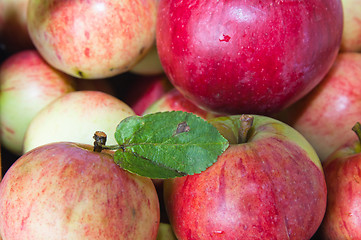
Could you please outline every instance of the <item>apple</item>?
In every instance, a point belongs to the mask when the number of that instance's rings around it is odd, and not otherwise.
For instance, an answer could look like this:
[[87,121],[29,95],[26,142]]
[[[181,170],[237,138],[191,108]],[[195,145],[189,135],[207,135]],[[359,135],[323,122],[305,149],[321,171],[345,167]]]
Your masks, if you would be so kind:
[[147,54],[134,66],[129,71],[135,74],[144,75],[148,76],[149,75],[157,75],[162,74],[164,73],[162,65],[161,65],[156,46],[155,42]]
[[158,233],[157,236],[157,240],[177,240],[175,236],[174,235],[171,225],[168,223],[162,223],[162,221],[159,225]]
[[[149,75],[145,76],[145,75],[132,74],[127,76],[128,77],[122,81],[124,82],[128,82],[128,84],[125,84],[125,87],[120,86],[117,88],[123,88],[123,94],[119,97],[130,106],[137,115],[142,115],[145,110],[153,103],[165,95],[169,90],[173,88],[168,79],[163,74],[159,75]],[[119,82],[120,84],[122,85],[124,84]]]
[[153,184],[150,179],[133,174],[122,169],[114,163],[112,153],[107,151],[93,152],[93,146],[67,142],[59,142],[45,145],[28,152],[20,157],[8,170],[0,184],[0,234],[4,239],[25,239],[29,240],[56,239],[143,239],[156,239],[159,222],[159,206],[158,197]]
[[350,130],[355,122],[361,120],[361,92],[358,90],[361,77],[361,53],[353,53],[349,52],[339,54],[332,68],[323,80],[313,91],[296,103],[274,117],[290,125],[299,131],[311,144],[314,147],[322,162],[343,143],[348,141],[355,136]]
[[339,50],[342,35],[343,21],[342,5],[340,0],[280,1],[269,0],[253,2],[243,0],[197,1],[160,0],[157,17],[156,40],[159,57],[164,70],[172,84],[186,97],[196,104],[207,110],[223,114],[237,114],[250,113],[266,115],[270,115],[290,105],[302,97],[318,84],[329,70]]
[[164,194],[165,204],[171,225],[178,240],[189,239],[195,240],[220,239],[310,239],[319,227],[325,212],[327,195],[325,179],[322,167],[317,155],[313,148],[302,135],[288,125],[268,117],[257,115],[245,115],[239,116],[235,115],[228,117],[221,117],[208,120],[230,141],[230,146],[218,159],[216,163],[201,173],[173,179],[165,179],[164,184]]
[[341,44],[341,51],[361,52],[361,4],[360,0],[342,0],[344,15],[344,23],[343,34]]
[[31,121],[40,110],[59,97],[74,90],[73,82],[71,77],[53,68],[43,60],[36,50],[24,50],[12,55],[3,62],[0,67],[0,133],[2,145],[12,152],[18,155],[22,153],[24,137],[27,128]]
[[23,151],[26,152],[38,146],[53,142],[66,141],[88,144],[93,144],[92,136],[95,131],[104,131],[108,136],[108,144],[113,145],[117,144],[114,135],[116,128],[120,121],[129,116],[135,115],[134,111],[126,104],[114,96],[98,91],[76,91],[67,94],[55,100],[40,111],[31,121],[25,134]]
[[145,110],[143,114],[145,115],[146,114],[158,112],[173,111],[180,111],[191,112],[204,119],[210,119],[216,117],[216,115],[203,109],[202,109],[186,98],[175,88],[173,88],[166,93],[159,99],[152,104]]
[[29,49],[33,49],[34,47],[27,30],[27,8],[29,0],[0,0],[0,44],[4,48],[4,52],[8,54],[13,54],[19,51]]
[[355,134],[355,139],[342,145],[331,154],[325,161],[323,165],[328,191],[328,200],[326,213],[320,229],[321,234],[324,239],[336,240],[343,239],[361,239],[361,233],[360,229],[361,219],[361,187],[360,183],[361,153],[361,146],[360,142],[361,132],[360,125],[356,124],[354,130],[357,134],[359,138],[357,141]]
[[84,0],[76,1],[51,0],[45,2],[40,0],[29,0],[28,11],[28,31],[35,46],[46,60],[54,67],[70,75],[80,78],[104,78],[116,75],[127,71],[144,56],[155,42],[155,33],[157,2],[153,0],[134,1],[128,0],[94,0],[88,1]]

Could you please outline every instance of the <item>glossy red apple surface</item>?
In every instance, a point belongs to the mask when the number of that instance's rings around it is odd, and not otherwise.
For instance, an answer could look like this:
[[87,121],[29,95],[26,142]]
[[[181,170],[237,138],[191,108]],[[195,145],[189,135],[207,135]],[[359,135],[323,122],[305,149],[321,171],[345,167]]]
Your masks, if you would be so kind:
[[224,117],[210,120],[217,128],[230,142],[230,147],[219,157],[217,162],[202,173],[178,178],[164,180],[164,197],[168,216],[178,240],[237,239],[310,239],[319,227],[324,216],[326,205],[326,185],[321,164],[312,146],[297,132],[285,124],[272,119],[260,116],[255,116],[253,126],[249,133],[249,139],[244,143],[238,143],[238,132],[235,115],[230,118]]
[[361,93],[359,90],[359,86],[361,79],[361,53],[340,53],[337,58],[332,68],[318,86],[306,96],[296,103],[285,110],[278,114],[277,118],[295,128],[310,142],[317,152],[322,162],[342,144],[355,138],[355,134],[350,130],[356,121],[360,121],[361,117]]
[[61,142],[42,146],[21,156],[11,167],[7,172],[0,184],[0,233],[4,240],[9,239],[25,239],[29,240],[56,239],[100,239],[104,240],[123,239],[149,239],[155,240],[159,223],[159,205],[157,193],[150,179],[129,173],[115,164],[111,152],[93,152],[92,146]]
[[165,72],[177,89],[199,106],[215,112],[231,114],[249,113],[268,114],[276,112],[301,98],[320,82],[330,68],[339,50],[342,35],[343,21],[342,5],[340,0],[280,1],[269,0],[263,1],[227,0],[213,1],[196,1],[160,0],[158,9],[156,37],[159,56]]

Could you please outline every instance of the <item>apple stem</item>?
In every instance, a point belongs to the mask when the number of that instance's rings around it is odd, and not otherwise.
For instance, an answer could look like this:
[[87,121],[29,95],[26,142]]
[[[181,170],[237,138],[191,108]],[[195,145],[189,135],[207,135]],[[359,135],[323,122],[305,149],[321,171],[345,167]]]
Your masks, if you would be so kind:
[[361,124],[359,122],[355,122],[357,123],[352,127],[352,129],[356,134],[358,138],[360,143],[361,143]]
[[249,133],[251,128],[252,128],[254,117],[250,115],[246,115],[242,114],[240,118],[240,127],[238,133],[238,138],[239,143],[245,143],[248,141],[249,137]]
[[100,152],[104,149],[111,150],[116,150],[122,148],[122,146],[116,145],[112,145],[108,146],[104,145],[106,144],[107,136],[104,132],[100,131],[96,131],[93,137],[94,140],[95,138],[93,151],[96,152]]

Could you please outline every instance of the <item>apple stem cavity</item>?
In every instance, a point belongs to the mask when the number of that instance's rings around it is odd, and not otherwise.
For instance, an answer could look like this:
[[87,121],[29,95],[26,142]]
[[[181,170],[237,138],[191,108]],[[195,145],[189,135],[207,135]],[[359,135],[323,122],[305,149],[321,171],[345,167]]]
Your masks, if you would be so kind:
[[357,123],[352,127],[352,129],[356,134],[359,140],[359,141],[361,145],[361,124],[359,122],[355,122]]
[[249,137],[250,129],[252,128],[253,124],[254,117],[250,115],[248,115],[242,114],[240,118],[240,126],[238,134],[238,139],[239,143],[245,143],[248,141]]
[[104,132],[100,131],[96,131],[93,137],[94,141],[94,146],[93,151],[96,152],[100,152],[104,149],[111,150],[116,150],[122,148],[121,146],[117,145],[106,146],[105,143],[106,145],[107,136]]

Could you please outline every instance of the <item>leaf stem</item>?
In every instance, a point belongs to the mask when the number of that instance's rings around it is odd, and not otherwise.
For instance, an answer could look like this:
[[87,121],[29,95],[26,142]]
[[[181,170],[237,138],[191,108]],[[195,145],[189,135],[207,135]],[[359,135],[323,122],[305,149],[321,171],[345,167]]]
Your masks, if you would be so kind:
[[352,129],[356,134],[359,140],[359,141],[361,145],[361,124],[358,122],[356,122],[354,126],[353,125]]
[[104,132],[100,131],[96,131],[93,137],[94,141],[94,146],[93,151],[96,152],[100,152],[104,149],[111,150],[116,150],[125,147],[123,147],[119,145],[114,145],[106,146],[105,143],[106,145],[107,136]]
[[251,128],[252,128],[254,117],[250,115],[248,115],[242,114],[240,118],[240,127],[238,133],[238,139],[239,143],[245,143],[248,141],[249,137],[249,133]]

